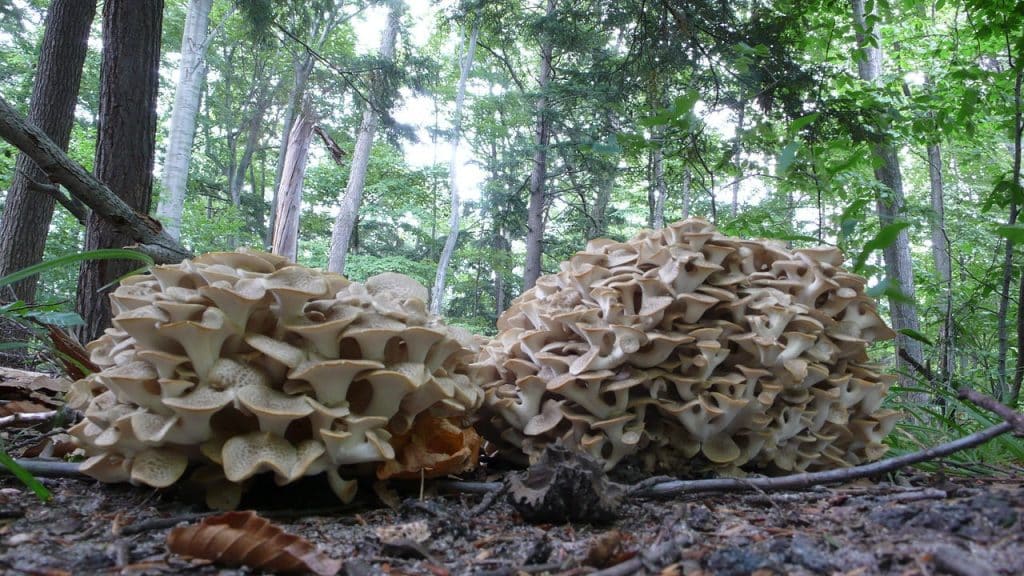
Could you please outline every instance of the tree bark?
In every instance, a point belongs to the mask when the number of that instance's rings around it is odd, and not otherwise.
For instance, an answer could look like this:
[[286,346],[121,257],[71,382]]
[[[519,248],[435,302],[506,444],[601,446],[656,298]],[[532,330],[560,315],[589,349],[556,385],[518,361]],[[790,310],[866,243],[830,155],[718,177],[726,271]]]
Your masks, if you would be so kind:
[[[548,101],[547,93],[552,71],[552,56],[553,46],[550,38],[544,37],[541,44],[541,55],[538,88],[539,93],[536,104],[535,150],[529,187],[530,191],[528,209],[525,266],[523,282],[524,291],[532,288],[541,274],[544,230],[545,189],[547,176],[547,152],[550,139],[550,119],[547,112]],[[557,0],[547,0],[545,16],[549,19],[554,15]]]
[[[103,49],[101,69],[99,120],[95,167],[96,176],[105,183],[130,207],[140,214],[148,214],[150,209],[157,114],[161,29],[164,0],[106,0],[103,9]],[[86,342],[98,337],[110,323],[110,304],[107,295],[112,288],[102,288],[137,267],[137,263],[111,260],[82,262],[78,284],[77,310],[85,321],[79,332],[80,341]],[[125,246],[132,238],[117,229],[116,225],[95,212],[88,217],[85,250]]]
[[[88,0],[54,0],[48,12],[27,120],[48,136],[60,150],[66,151],[74,121],[74,115],[91,24],[95,14],[96,2]],[[48,182],[46,175],[28,155],[22,153],[17,157],[15,171],[7,195],[0,224],[0,277],[41,262],[55,203],[55,196],[41,193],[32,186],[36,182]],[[13,284],[16,297],[30,303],[34,301],[38,278],[34,276]]]
[[[890,281],[904,295],[905,299],[890,298],[889,304],[893,328],[897,331],[907,329],[919,332],[920,326],[915,305],[916,297],[908,233],[903,229],[894,243],[883,249],[886,273]],[[900,166],[896,147],[889,140],[872,144],[872,154],[882,162],[874,171],[876,179],[890,192],[890,198],[879,196],[877,200],[877,211],[882,227],[892,223],[903,213],[904,196]],[[864,0],[850,0],[858,45],[864,56],[858,62],[858,72],[861,80],[876,85],[882,69],[881,37],[877,25],[867,26]],[[896,345],[919,363],[923,363],[923,350],[920,342],[898,332]],[[901,384],[908,386],[912,384],[912,379],[901,376]],[[873,41],[868,41],[868,36],[873,37]]]
[[196,120],[201,98],[201,89],[206,73],[205,57],[209,20],[213,0],[190,0],[187,10],[181,46],[181,59],[175,93],[162,179],[163,191],[156,214],[169,234],[177,240],[180,236],[181,222],[196,126]]
[[[343,273],[350,241],[353,235],[362,197],[369,160],[378,120],[377,111],[373,108],[381,103],[377,96],[383,88],[383,79],[378,76],[374,81],[372,101],[373,105],[368,104],[364,112],[352,159],[349,177],[344,195],[341,200],[341,206],[333,227],[328,266],[329,271]],[[391,7],[387,24],[383,34],[379,53],[382,60],[390,61],[394,58],[395,46],[401,16],[404,11],[404,5],[398,4]]]
[[310,103],[307,99],[289,135],[288,150],[278,196],[279,200],[272,246],[272,252],[286,257],[295,262],[297,255],[297,245],[303,181],[315,122],[312,116]]
[[450,208],[449,233],[440,257],[431,296],[430,311],[434,314],[440,315],[442,310],[447,270],[458,239],[460,212],[460,198],[457,179],[457,153],[462,131],[462,116],[467,82],[472,69],[479,31],[479,22],[474,18],[466,52],[461,63],[459,80],[457,85],[449,167]]

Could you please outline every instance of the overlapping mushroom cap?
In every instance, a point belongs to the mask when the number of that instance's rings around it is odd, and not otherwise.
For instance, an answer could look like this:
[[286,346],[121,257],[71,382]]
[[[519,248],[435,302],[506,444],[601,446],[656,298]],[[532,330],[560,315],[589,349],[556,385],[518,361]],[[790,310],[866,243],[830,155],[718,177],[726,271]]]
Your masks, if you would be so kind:
[[[178,481],[191,461],[207,465],[196,473],[208,487],[208,500],[224,508],[238,501],[243,483],[259,472],[272,471],[280,484],[326,471],[335,491],[345,500],[354,496],[355,476],[375,473],[379,478],[456,473],[476,464],[480,439],[465,423],[482,403],[483,393],[465,374],[476,347],[468,333],[448,326],[425,311],[426,289],[410,277],[389,273],[371,277],[363,284],[350,282],[341,276],[301,267],[271,254],[245,251],[205,254],[177,265],[153,267],[151,274],[128,277],[111,296],[115,325],[87,348],[101,371],[75,383],[71,399],[87,416],[71,432],[90,456],[82,470],[104,481],[130,481],[160,488]],[[417,438],[433,430],[445,431],[445,443]]]
[[636,454],[648,468],[681,471],[700,466],[734,470],[740,467],[785,471],[798,471],[852,465],[880,457],[886,448],[880,442],[894,425],[897,413],[879,408],[892,379],[867,362],[867,344],[894,336],[864,292],[864,279],[841,270],[842,255],[835,248],[787,249],[771,241],[750,241],[722,236],[706,221],[692,219],[641,234],[629,242],[594,240],[562,266],[558,274],[543,276],[503,314],[498,323],[499,335],[481,350],[469,374],[485,387],[486,398],[479,429],[500,448],[535,459],[547,443],[559,439],[602,460],[607,469]]

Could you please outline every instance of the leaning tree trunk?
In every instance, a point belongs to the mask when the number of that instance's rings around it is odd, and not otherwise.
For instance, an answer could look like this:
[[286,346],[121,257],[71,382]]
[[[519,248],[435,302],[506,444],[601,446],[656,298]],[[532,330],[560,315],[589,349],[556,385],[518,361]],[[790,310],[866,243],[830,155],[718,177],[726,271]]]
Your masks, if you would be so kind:
[[[99,120],[95,164],[95,175],[138,213],[147,214],[150,209],[157,115],[158,80],[163,0],[106,0],[103,9],[103,46],[100,87]],[[79,330],[80,341],[90,341],[99,336],[110,323],[109,288],[102,288],[137,267],[137,263],[113,260],[85,261],[81,267],[77,295],[77,310],[86,322]],[[132,238],[115,230],[115,224],[94,213],[88,217],[85,246],[87,250],[126,246]]]
[[[27,120],[42,130],[64,151],[68,147],[91,24],[95,14],[96,2],[88,0],[54,0],[49,8]],[[0,223],[0,277],[41,261],[55,204],[55,196],[35,188],[36,183],[50,183],[46,175],[26,154],[19,154],[14,175],[6,198]],[[34,276],[12,285],[16,297],[27,302],[34,301],[38,277]]]
[[299,223],[301,208],[301,195],[309,148],[313,132],[314,122],[308,99],[306,100],[302,110],[295,122],[288,139],[287,155],[284,166],[280,189],[277,195],[279,200],[272,246],[272,252],[286,257],[292,261],[296,261]]
[[[542,40],[541,51],[540,72],[538,82],[539,94],[536,103],[536,145],[529,187],[529,199],[527,219],[526,253],[523,286],[524,292],[533,287],[541,273],[544,229],[545,189],[547,177],[547,152],[550,139],[550,120],[547,110],[547,91],[552,71],[552,40],[546,37]],[[546,17],[550,19],[555,12],[556,0],[547,0]]]
[[[883,249],[886,273],[889,279],[906,298],[890,298],[889,303],[893,327],[898,332],[905,329],[920,332],[917,310],[915,306],[916,298],[912,264],[907,231],[902,229],[895,242]],[[903,213],[904,197],[901,172],[896,148],[891,141],[882,141],[872,144],[872,154],[880,163],[874,171],[876,179],[891,192],[889,198],[878,197],[877,210],[881,226],[892,224]],[[882,67],[881,38],[876,21],[869,26],[865,17],[865,0],[851,0],[852,10],[858,45],[864,52],[864,56],[858,63],[858,70],[861,80],[873,84],[877,83]],[[897,347],[920,364],[923,358],[923,350],[920,342],[903,334],[897,333]],[[912,379],[901,378],[901,384],[908,386],[912,384]]]
[[306,85],[313,68],[314,61],[311,54],[304,53],[296,56],[293,62],[294,73],[293,84],[286,107],[281,140],[275,174],[274,191],[269,212],[270,216],[267,229],[266,245],[271,246],[273,241],[273,234],[276,228],[276,219],[279,201],[278,193],[283,175],[285,161],[287,154],[291,130],[293,126],[306,90]]
[[[350,241],[353,234],[361,202],[369,160],[378,120],[376,106],[380,105],[381,100],[378,96],[383,89],[383,78],[379,76],[375,79],[370,103],[366,106],[353,154],[348,183],[333,227],[328,266],[329,271],[343,273]],[[392,6],[379,50],[380,58],[389,62],[394,58],[395,46],[401,15],[405,7],[398,3]]]
[[441,254],[431,295],[430,312],[440,316],[442,310],[447,270],[456,245],[459,233],[460,199],[457,181],[457,151],[461,137],[462,115],[465,97],[466,86],[473,64],[479,29],[478,21],[474,19],[468,43],[468,47],[460,67],[460,77],[457,85],[449,168],[450,208],[449,233]]
[[187,182],[198,113],[201,97],[201,89],[206,72],[205,59],[209,18],[213,0],[189,0],[181,47],[181,59],[175,93],[162,179],[163,191],[156,214],[169,234],[176,239],[180,237],[181,221],[185,199]]

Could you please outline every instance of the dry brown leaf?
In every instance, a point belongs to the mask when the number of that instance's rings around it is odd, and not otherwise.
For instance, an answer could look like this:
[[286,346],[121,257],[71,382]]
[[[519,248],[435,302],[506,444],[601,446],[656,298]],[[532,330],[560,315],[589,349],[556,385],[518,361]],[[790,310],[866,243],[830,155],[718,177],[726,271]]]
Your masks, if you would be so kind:
[[284,573],[310,572],[320,576],[333,576],[339,572],[342,564],[340,560],[333,559],[318,551],[312,543],[301,537],[287,533],[252,511],[233,511],[221,515],[204,518],[200,523],[172,529],[168,536],[167,545],[170,552],[185,556],[210,560],[223,565],[242,565],[261,570]]
[[421,477],[432,478],[459,473],[477,466],[482,439],[472,428],[461,429],[449,419],[432,417],[423,412],[416,420],[408,433],[394,436],[391,441],[396,453],[396,459],[387,461],[378,467],[377,473],[378,479],[417,479]]

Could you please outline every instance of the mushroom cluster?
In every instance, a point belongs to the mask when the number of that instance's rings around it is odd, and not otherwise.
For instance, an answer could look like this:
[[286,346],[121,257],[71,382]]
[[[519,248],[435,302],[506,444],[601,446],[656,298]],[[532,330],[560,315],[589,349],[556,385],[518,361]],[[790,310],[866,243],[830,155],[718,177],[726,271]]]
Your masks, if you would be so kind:
[[865,279],[841,270],[841,252],[831,247],[788,250],[777,242],[744,240],[722,236],[708,222],[692,219],[640,234],[629,242],[596,239],[562,265],[560,273],[540,277],[535,286],[517,299],[498,321],[499,334],[480,351],[469,375],[483,385],[486,394],[478,429],[504,453],[535,461],[546,445],[558,439],[603,461],[606,470],[635,454],[644,468],[680,472],[709,468],[730,473],[742,468],[786,472],[854,465],[883,455],[882,439],[893,427],[898,414],[879,407],[892,379],[868,362],[867,344],[894,336],[864,292]]
[[101,370],[73,384],[72,403],[84,410],[85,419],[70,431],[89,456],[82,471],[107,482],[129,481],[161,488],[178,481],[190,463],[202,464],[192,476],[206,485],[208,503],[226,509],[235,506],[248,478],[270,470],[280,485],[326,471],[332,489],[346,502],[354,496],[358,476],[374,474],[379,478],[432,476],[461,471],[476,464],[481,440],[466,423],[483,401],[483,393],[466,375],[476,347],[470,333],[448,326],[425,311],[426,289],[410,277],[389,273],[373,276],[363,284],[293,264],[272,254],[245,251],[205,254],[177,265],[152,267],[151,273],[125,278],[111,296],[115,325],[87,347],[92,360]]

